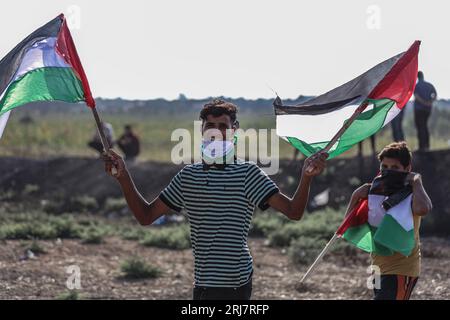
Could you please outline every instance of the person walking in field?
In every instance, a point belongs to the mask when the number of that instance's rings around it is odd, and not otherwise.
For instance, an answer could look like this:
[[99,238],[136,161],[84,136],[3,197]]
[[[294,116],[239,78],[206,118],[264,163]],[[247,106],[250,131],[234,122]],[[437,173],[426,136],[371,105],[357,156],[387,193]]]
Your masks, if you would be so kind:
[[125,125],[124,132],[119,138],[116,142],[118,147],[121,149],[125,156],[125,160],[130,162],[134,161],[137,156],[139,155],[140,151],[140,141],[138,136],[134,132],[131,125]]
[[[374,300],[408,300],[419,278],[421,267],[421,260],[419,231],[422,217],[428,214],[432,208],[432,203],[423,186],[421,175],[412,171],[412,154],[405,142],[396,142],[388,145],[379,153],[378,157],[380,164],[381,175],[374,179],[373,183],[363,185],[354,191],[349,204],[346,215],[350,214],[359,204],[363,200],[368,199],[368,222],[375,226],[380,219],[385,213],[386,208],[396,208],[397,214],[403,221],[412,220],[411,226],[414,238],[411,245],[412,251],[407,257],[399,252],[390,252],[383,256],[380,252],[371,254],[372,263],[380,272],[380,288],[374,288]],[[398,242],[399,238],[405,235],[401,229],[389,229],[393,232],[399,231],[399,233],[389,235]],[[401,203],[407,203],[404,207]]]
[[[241,160],[235,156],[234,133],[238,126],[236,114],[238,109],[234,104],[216,99],[204,105],[200,113],[202,124],[202,162],[188,165],[178,172],[169,184],[156,198],[149,203],[137,190],[122,158],[112,150],[104,156],[105,170],[116,178],[120,185],[127,202],[137,221],[143,225],[148,225],[171,210],[180,211],[185,209],[190,224],[192,248],[194,259],[194,277],[193,300],[217,299],[246,300],[251,298],[252,288],[253,260],[247,242],[247,238],[253,212],[256,207],[264,210],[271,207],[293,220],[300,220],[303,216],[309,193],[310,185],[313,177],[320,174],[324,170],[328,154],[324,152],[317,153],[305,160],[299,179],[297,190],[292,198],[282,194],[277,186],[255,163]],[[116,174],[112,174],[112,167],[116,169]]]

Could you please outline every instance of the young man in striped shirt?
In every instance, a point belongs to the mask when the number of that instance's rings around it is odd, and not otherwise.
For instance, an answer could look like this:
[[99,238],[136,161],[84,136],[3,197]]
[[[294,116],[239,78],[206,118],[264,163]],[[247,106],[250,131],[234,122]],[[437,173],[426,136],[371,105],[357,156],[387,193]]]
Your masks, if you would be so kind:
[[247,238],[254,208],[258,207],[262,210],[272,207],[294,221],[302,218],[307,201],[312,177],[321,173],[326,166],[327,153],[318,153],[305,160],[297,190],[292,199],[281,193],[276,185],[256,164],[238,159],[234,154],[234,132],[238,127],[236,116],[237,110],[236,105],[217,99],[205,105],[201,112],[203,142],[202,147],[202,162],[186,166],[175,176],[167,187],[152,202],[147,202],[138,191],[121,157],[112,150],[109,156],[104,156],[105,170],[112,175],[111,170],[114,165],[117,172],[113,175],[120,184],[129,207],[140,224],[148,225],[172,209],[178,212],[185,209],[191,228],[191,240],[195,266],[193,296],[194,300],[212,299],[250,299],[252,288],[253,260],[247,244]]

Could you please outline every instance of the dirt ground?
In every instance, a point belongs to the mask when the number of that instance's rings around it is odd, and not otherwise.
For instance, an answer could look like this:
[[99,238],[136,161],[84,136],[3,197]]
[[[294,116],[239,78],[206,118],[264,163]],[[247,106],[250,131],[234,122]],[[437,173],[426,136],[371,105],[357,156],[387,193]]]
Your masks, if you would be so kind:
[[[80,240],[38,241],[47,252],[30,259],[24,259],[24,241],[18,240],[0,241],[0,299],[53,299],[66,292],[67,266],[78,265],[81,271],[81,297],[88,299],[192,299],[193,267],[191,250],[174,251],[141,246],[137,241],[127,241],[117,237],[108,237],[102,245],[84,244]],[[304,286],[300,286],[299,281],[308,266],[298,267],[291,263],[284,249],[267,247],[264,239],[250,238],[249,243],[254,259],[253,299],[371,299],[372,293],[366,286],[369,262],[368,256],[362,252],[357,257],[329,255]],[[44,200],[67,199],[74,196],[88,194],[96,199],[101,207],[106,199],[122,197],[118,184],[105,174],[101,160],[89,158],[62,158],[35,160],[10,157],[1,157],[0,162],[0,192],[12,195],[10,202],[38,204]],[[446,150],[417,156],[415,161],[419,172],[424,172],[424,182],[433,202],[433,219],[428,219],[433,223],[420,229],[428,235],[442,234],[448,238],[422,237],[422,275],[412,296],[413,299],[450,299],[450,239],[448,235],[449,208],[448,203],[449,171],[446,165],[450,160],[450,151]],[[356,161],[331,160],[327,172],[314,180],[311,190],[312,196],[330,187],[330,207],[336,207],[345,204],[355,186],[365,181],[375,171],[368,167],[360,174]],[[155,196],[170,180],[180,168],[171,164],[147,162],[132,164],[129,168],[139,189],[149,199]],[[130,281],[123,278],[120,271],[122,262],[134,255],[138,256],[161,269],[163,273],[158,279]],[[280,174],[273,177],[283,191],[292,194],[300,165],[290,165],[286,159],[280,163]],[[23,195],[28,186],[34,186],[32,194]],[[364,177],[356,179],[359,174]],[[370,163],[370,159],[363,160]]]
[[[113,237],[106,239],[105,243],[96,245],[83,244],[78,240],[57,240],[40,242],[47,252],[30,259],[23,259],[24,249],[24,242],[13,240],[3,241],[0,246],[0,299],[54,299],[62,293],[67,292],[66,281],[70,274],[66,273],[66,268],[72,265],[79,265],[81,273],[81,299],[192,299],[193,261],[190,249],[176,251],[141,246],[136,241],[128,241]],[[347,261],[343,256],[328,256],[305,285],[300,286],[299,281],[307,266],[296,268],[282,249],[267,247],[264,239],[251,238],[249,243],[254,259],[253,299],[370,299],[372,292],[366,287],[368,258],[364,253]],[[421,277],[411,299],[450,299],[450,239],[438,238],[422,238],[423,262]],[[120,269],[121,263],[132,255],[136,255],[164,271],[157,279],[129,281],[123,278]]]

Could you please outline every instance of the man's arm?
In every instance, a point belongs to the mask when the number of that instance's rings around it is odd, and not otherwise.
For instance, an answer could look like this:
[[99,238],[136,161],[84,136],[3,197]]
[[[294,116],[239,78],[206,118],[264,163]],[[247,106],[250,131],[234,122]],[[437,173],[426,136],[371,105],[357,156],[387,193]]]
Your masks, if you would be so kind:
[[[158,197],[151,202],[147,202],[137,189],[129,173],[121,156],[119,155],[111,149],[109,155],[105,155],[103,158],[105,162],[105,171],[117,179],[120,185],[125,198],[130,209],[137,220],[142,225],[149,225],[163,215],[169,213],[171,209]],[[113,166],[116,168],[117,173],[112,174],[111,170]]]
[[[292,199],[279,192],[269,198],[268,203],[270,206],[286,215],[289,219],[296,220],[300,220],[304,213],[309,195],[310,185],[313,177],[320,174],[324,169],[326,165],[326,160],[328,153],[320,152],[306,159],[302,170],[300,182]],[[309,171],[308,168],[312,168]]]
[[429,213],[432,209],[432,204],[431,200],[425,190],[423,186],[421,175],[416,173],[411,173],[409,176],[409,181],[413,189],[412,210],[414,214],[420,216],[424,216]]
[[349,203],[346,211],[345,216],[346,216],[352,212],[358,203],[362,200],[368,197],[368,195],[371,185],[370,183],[366,183],[358,188],[353,192]]

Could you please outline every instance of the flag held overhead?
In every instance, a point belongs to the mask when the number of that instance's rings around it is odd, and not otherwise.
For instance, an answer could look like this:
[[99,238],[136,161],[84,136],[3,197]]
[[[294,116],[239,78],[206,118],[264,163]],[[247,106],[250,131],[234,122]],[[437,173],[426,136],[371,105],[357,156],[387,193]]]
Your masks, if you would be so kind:
[[0,116],[15,108],[31,102],[44,101],[84,102],[91,108],[101,139],[104,149],[108,152],[110,147],[104,133],[100,118],[95,106],[95,101],[91,93],[88,81],[80,60],[64,15],[61,14],[35,31],[23,40],[0,61]]
[[79,58],[64,15],[62,14],[35,31],[23,40],[0,61],[0,115],[16,107],[35,101],[55,101],[76,102],[85,101],[89,107],[94,108],[95,103],[90,90],[88,81]]
[[420,41],[415,41],[407,51],[397,55],[381,63],[354,79],[326,93],[293,106],[283,105],[281,100],[278,96],[273,103],[276,116],[276,122],[277,134],[285,139],[301,152],[307,156],[325,148],[329,149],[329,158],[333,158],[349,149],[354,145],[375,133],[392,120],[404,107],[414,91],[418,68],[418,56]]

